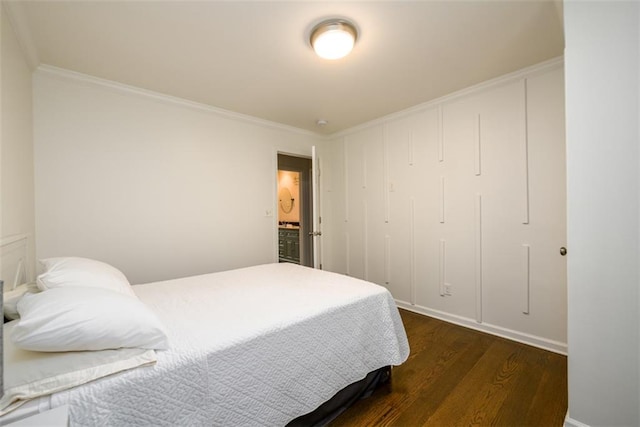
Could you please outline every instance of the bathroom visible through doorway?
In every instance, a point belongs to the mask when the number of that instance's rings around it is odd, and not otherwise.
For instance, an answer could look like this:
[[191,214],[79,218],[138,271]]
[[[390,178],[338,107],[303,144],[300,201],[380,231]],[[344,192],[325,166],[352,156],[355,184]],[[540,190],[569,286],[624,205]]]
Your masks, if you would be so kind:
[[278,257],[280,262],[290,262],[312,267],[314,263],[313,248],[313,221],[312,174],[312,159],[282,154],[278,154],[278,174],[277,179],[278,187],[277,191],[278,201],[277,205],[278,223]]

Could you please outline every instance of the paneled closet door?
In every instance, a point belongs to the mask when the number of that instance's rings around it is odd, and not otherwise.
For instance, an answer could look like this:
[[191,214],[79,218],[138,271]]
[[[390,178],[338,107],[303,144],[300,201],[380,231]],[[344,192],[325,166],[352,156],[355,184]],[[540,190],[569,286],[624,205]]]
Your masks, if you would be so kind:
[[424,110],[400,115],[345,136],[343,145],[345,226],[343,235],[347,274],[386,286],[400,305],[421,312],[553,348],[562,348],[566,342],[566,258],[558,253],[566,243],[566,219],[563,69],[554,67],[478,91],[454,97]]

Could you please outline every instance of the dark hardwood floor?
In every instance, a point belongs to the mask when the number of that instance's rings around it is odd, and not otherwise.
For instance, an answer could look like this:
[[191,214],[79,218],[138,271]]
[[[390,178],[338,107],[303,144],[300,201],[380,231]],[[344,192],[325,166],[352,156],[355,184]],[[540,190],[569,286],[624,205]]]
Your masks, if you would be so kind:
[[378,389],[372,396],[357,403],[336,419],[330,426],[562,426],[567,409],[567,357],[561,355],[451,324],[400,309],[412,351],[406,363],[393,369],[392,387]]

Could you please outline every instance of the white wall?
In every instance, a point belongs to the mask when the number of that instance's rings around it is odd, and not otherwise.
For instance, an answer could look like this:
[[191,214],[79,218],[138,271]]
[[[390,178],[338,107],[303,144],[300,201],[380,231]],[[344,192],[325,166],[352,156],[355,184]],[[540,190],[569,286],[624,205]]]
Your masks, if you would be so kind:
[[0,148],[1,168],[0,214],[1,220],[0,230],[2,240],[23,235],[27,235],[27,274],[34,275],[34,189],[32,99],[32,74],[7,15],[3,3],[0,7],[1,21],[1,85],[1,143]]
[[387,287],[402,307],[560,352],[566,352],[566,263],[557,250],[565,244],[565,168],[563,76],[562,61],[553,61],[354,129],[333,140],[325,150],[325,156],[332,156],[331,167],[323,177],[327,180],[325,198],[331,211],[324,242],[332,248],[324,262],[327,268],[378,283]]
[[598,2],[566,1],[565,5],[567,146],[568,262],[569,418],[566,425],[636,426],[640,424],[639,331],[639,269],[640,249],[639,202],[640,198],[639,153],[640,8],[638,2]]
[[55,256],[84,256],[106,261],[121,269],[133,284],[277,261],[276,190],[277,152],[310,155],[312,145],[322,140],[318,136],[277,125],[218,113],[213,109],[54,69],[41,67],[34,75],[35,167],[37,254],[39,258]]

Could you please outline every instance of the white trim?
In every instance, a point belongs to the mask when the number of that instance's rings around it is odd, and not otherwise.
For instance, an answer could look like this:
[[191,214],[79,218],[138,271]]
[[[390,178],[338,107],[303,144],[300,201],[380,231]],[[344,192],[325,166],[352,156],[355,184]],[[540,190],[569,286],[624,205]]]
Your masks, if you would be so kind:
[[2,238],[0,241],[0,247],[3,247],[19,241],[24,240],[28,243],[28,239],[30,238],[30,234],[17,234],[19,235],[14,235]]
[[441,164],[444,160],[444,139],[443,116],[443,109],[441,104],[438,107],[438,160]]
[[503,85],[514,83],[526,77],[530,77],[539,74],[564,66],[564,57],[558,57],[547,61],[489,80],[430,101],[393,113],[327,136],[328,139],[345,136],[375,126],[433,108],[438,107],[444,104],[469,95],[476,94]]
[[481,164],[482,160],[482,152],[481,129],[482,123],[481,114],[477,114],[477,122],[475,128],[475,145],[474,143],[475,153],[474,172],[475,176],[482,176],[482,168]]
[[19,1],[3,1],[2,4],[15,34],[19,45],[31,70],[35,69],[40,65],[40,61],[39,57],[25,13],[24,8],[24,3]]
[[410,294],[411,304],[415,306],[416,298],[416,261],[415,238],[415,197],[411,197],[410,200],[410,246],[409,250],[410,274]]
[[522,224],[530,224],[530,182],[529,159],[529,150],[528,113],[528,82],[527,78],[522,78],[522,94],[523,98],[521,106],[522,110],[520,115],[521,125],[521,137],[522,139],[521,144],[523,152],[524,191],[524,196],[525,200],[524,205],[524,214]]
[[414,164],[414,153],[413,134],[413,130],[410,130],[407,135],[407,145],[408,157],[407,161],[409,166],[413,166]]
[[[33,274],[32,272],[34,263],[32,259],[32,234],[18,234],[16,235],[8,236],[0,239],[0,249],[3,249],[2,256],[4,256],[4,248],[16,245],[16,249],[21,248],[22,250],[21,257],[18,259],[15,270],[13,279],[11,282],[8,277],[4,278],[5,284],[11,290],[15,289],[19,284],[30,282],[34,280]],[[4,260],[0,260],[0,265],[4,264]],[[6,288],[3,288],[2,291],[3,293]]]
[[236,120],[266,128],[290,132],[308,136],[312,136],[324,141],[330,139],[322,135],[314,132],[243,114],[169,95],[121,83],[96,77],[66,69],[60,68],[45,64],[43,64],[37,67],[35,73],[50,77],[85,85],[98,87],[121,93],[150,99],[164,103],[176,105],[210,113],[229,119]]
[[568,410],[564,421],[564,427],[588,427],[590,426],[574,419],[572,419],[569,415],[569,414]]
[[528,244],[521,244],[521,254],[523,285],[524,289],[523,310],[523,314],[530,315],[530,298],[531,278],[530,245]]
[[440,296],[445,297],[445,271],[446,263],[445,265],[446,260],[445,255],[446,257],[446,241],[443,239],[439,239],[439,292]]
[[385,261],[384,262],[384,279],[385,285],[389,285],[391,280],[391,260],[390,262],[391,254],[391,235],[385,235],[384,254]]
[[483,323],[482,309],[483,307],[482,301],[483,293],[483,268],[482,261],[483,257],[482,232],[482,194],[476,194],[475,205],[475,263],[474,261],[475,269],[475,283],[476,315],[476,319],[477,323]]
[[350,213],[349,204],[350,199],[349,196],[349,157],[349,137],[344,137],[342,142],[343,152],[343,180],[342,184],[344,185],[344,222],[347,223],[349,222],[349,211]]
[[351,276],[351,254],[350,235],[348,231],[344,233],[344,238],[346,254],[346,274],[347,276]]
[[274,171],[272,179],[272,194],[271,213],[273,218],[271,219],[273,229],[272,236],[272,243],[273,257],[272,262],[277,263],[279,262],[279,232],[278,221],[279,217],[278,204],[278,184],[279,186],[278,177],[278,156],[280,153],[277,147],[274,147],[272,151],[272,170]]
[[440,178],[440,210],[439,214],[440,214],[439,222],[442,224],[446,223],[445,222],[445,176],[441,175]]
[[389,161],[389,138],[388,134],[389,134],[388,124],[385,123],[381,128],[382,129],[383,155],[383,195],[384,211],[385,223],[389,223],[390,219],[390,199],[389,190],[390,184]]
[[[38,65],[35,72],[57,78],[96,86],[120,92],[148,98],[167,103],[180,105],[185,107],[216,114],[223,117],[249,123],[267,128],[281,130],[319,138],[324,141],[346,136],[371,127],[379,125],[442,105],[462,97],[477,93],[503,85],[516,82],[525,78],[564,66],[564,57],[558,57],[478,84],[444,96],[364,123],[329,135],[325,135],[315,132],[255,117],[165,94],[65,69],[45,64]],[[24,47],[29,62],[34,62],[34,68],[39,62],[36,52],[29,52],[30,48],[26,43]],[[7,2],[11,4],[21,2]],[[34,59],[28,56],[35,55]]]
[[369,256],[368,254],[369,250],[368,227],[368,206],[366,198],[362,201],[363,215],[363,219],[362,224],[363,230],[363,258],[364,280],[369,281]]
[[567,344],[537,336],[528,334],[486,323],[477,323],[475,319],[469,318],[448,313],[418,305],[412,305],[408,302],[395,299],[396,303],[398,307],[403,309],[465,327],[483,332],[550,351],[558,354],[567,355]]

